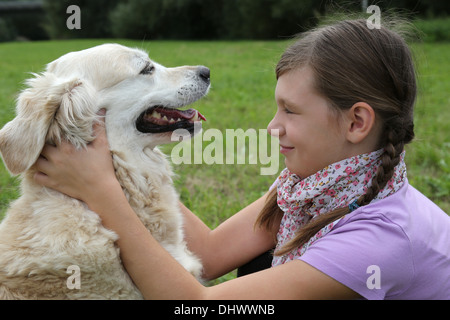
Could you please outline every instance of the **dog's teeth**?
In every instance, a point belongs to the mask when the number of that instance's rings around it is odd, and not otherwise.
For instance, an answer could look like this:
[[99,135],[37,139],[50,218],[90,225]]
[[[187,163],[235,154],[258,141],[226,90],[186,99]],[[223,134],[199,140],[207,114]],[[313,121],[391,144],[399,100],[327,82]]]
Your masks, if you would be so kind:
[[193,122],[198,121],[199,117],[198,116],[198,112],[196,111],[195,115],[192,119]]
[[167,115],[166,117],[165,115],[162,119],[162,120],[167,121],[168,121]]
[[153,112],[151,116],[154,118],[159,119],[161,118],[161,116],[158,112],[154,111]]
[[169,121],[170,124],[175,123],[175,119],[171,118]]
[[181,118],[177,118],[176,120],[177,122],[181,121]]

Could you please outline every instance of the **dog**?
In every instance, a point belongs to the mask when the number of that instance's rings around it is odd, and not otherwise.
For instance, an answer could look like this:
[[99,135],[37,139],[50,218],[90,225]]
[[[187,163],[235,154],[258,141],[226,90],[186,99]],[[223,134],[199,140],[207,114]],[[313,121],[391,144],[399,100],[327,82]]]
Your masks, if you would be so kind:
[[189,251],[183,239],[183,219],[178,204],[178,195],[172,183],[173,174],[169,162],[157,146],[171,142],[171,134],[179,128],[193,136],[195,124],[206,119],[198,111],[187,107],[207,94],[210,88],[210,70],[203,66],[187,66],[167,68],[151,60],[146,52],[116,44],[105,44],[88,49],[69,53],[48,64],[45,71],[26,81],[28,87],[19,94],[16,107],[16,117],[0,130],[0,153],[10,174],[21,176],[21,196],[11,204],[0,226],[0,299],[143,299],[142,295],[126,272],[120,260],[119,249],[115,243],[119,236],[102,226],[100,218],[82,202],[35,183],[33,177],[36,171],[33,166],[45,144],[55,144],[63,139],[82,149],[94,139],[92,127],[99,119],[98,110],[106,109],[105,126],[116,175],[132,208],[149,231],[176,260],[200,280],[202,272],[201,260]]

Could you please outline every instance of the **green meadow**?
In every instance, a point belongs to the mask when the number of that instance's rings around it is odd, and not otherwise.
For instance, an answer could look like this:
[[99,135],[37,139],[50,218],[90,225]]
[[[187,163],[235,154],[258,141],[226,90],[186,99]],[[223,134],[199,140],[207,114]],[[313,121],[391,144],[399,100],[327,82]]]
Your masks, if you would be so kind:
[[[219,129],[225,137],[225,129],[265,129],[276,110],[273,94],[275,85],[274,66],[289,41],[194,42],[174,41],[145,41],[113,40],[122,44],[147,50],[152,59],[168,67],[183,65],[205,65],[211,69],[212,87],[208,96],[194,105],[207,119],[202,129]],[[450,43],[425,43],[412,45],[417,61],[419,85],[419,95],[415,113],[416,140],[408,146],[406,159],[410,183],[440,206],[445,212],[450,213],[450,67],[448,60],[450,53]],[[277,175],[260,175],[261,168],[269,166],[259,163],[251,164],[247,158],[244,164],[181,164],[173,167],[176,174],[175,183],[183,202],[212,228],[231,215],[261,196],[270,187]],[[72,40],[68,41],[18,42],[0,44],[0,128],[14,117],[15,99],[24,86],[23,81],[30,77],[30,72],[41,72],[47,63],[70,51],[79,50],[110,41],[96,40]],[[0,167],[0,220],[11,201],[19,196],[19,178],[10,176],[2,163]],[[169,156],[174,145],[167,145],[162,148]],[[283,158],[278,155],[280,172],[283,168]],[[211,142],[203,141],[203,148]]]

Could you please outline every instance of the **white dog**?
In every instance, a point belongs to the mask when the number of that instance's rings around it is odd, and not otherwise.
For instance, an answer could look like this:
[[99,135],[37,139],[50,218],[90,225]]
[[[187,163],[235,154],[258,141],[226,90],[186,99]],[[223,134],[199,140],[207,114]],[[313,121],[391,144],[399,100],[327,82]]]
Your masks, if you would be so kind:
[[[178,110],[205,96],[210,88],[209,69],[203,66],[166,68],[152,61],[145,52],[113,44],[107,44],[85,50],[66,54],[48,65],[45,72],[27,81],[28,87],[19,95],[15,118],[0,130],[0,149],[5,165],[13,175],[21,174],[21,197],[12,203],[0,227],[0,299],[138,299],[143,297],[123,268],[116,243],[117,234],[103,227],[98,215],[88,209],[84,203],[38,185],[32,180],[35,170],[33,166],[46,142],[52,144],[64,138],[80,149],[93,140],[92,131],[93,122],[98,120],[97,112],[102,108],[107,109],[105,124],[117,177],[133,209],[151,233],[186,269],[199,278],[202,271],[201,263],[187,248],[183,239],[182,216],[178,206],[178,196],[172,184],[172,171],[164,155],[157,149],[157,145],[170,142],[172,131],[181,128],[193,133],[194,123],[205,119],[196,109]],[[78,288],[71,285],[78,279]],[[75,279],[72,270],[79,271]]]

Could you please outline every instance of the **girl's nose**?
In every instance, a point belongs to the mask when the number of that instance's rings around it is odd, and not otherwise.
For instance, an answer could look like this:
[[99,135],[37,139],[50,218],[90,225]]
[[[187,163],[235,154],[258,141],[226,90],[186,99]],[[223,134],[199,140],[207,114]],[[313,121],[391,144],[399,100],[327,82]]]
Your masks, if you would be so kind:
[[277,118],[278,112],[277,112],[274,117],[270,122],[268,125],[267,129],[269,134],[272,136],[276,137],[280,137],[285,134],[285,130],[284,127]]

